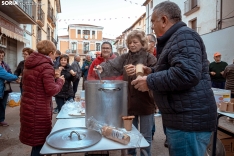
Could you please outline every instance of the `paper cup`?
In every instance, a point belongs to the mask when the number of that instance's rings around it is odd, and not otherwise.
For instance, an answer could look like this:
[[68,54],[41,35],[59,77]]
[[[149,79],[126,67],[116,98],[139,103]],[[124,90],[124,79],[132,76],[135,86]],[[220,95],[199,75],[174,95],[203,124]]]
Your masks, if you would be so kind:
[[123,120],[124,124],[124,128],[128,131],[131,131],[132,129],[132,124],[133,120],[132,119],[130,120]]
[[136,76],[144,76],[144,71],[143,66],[145,65],[141,64],[137,64],[136,67]]

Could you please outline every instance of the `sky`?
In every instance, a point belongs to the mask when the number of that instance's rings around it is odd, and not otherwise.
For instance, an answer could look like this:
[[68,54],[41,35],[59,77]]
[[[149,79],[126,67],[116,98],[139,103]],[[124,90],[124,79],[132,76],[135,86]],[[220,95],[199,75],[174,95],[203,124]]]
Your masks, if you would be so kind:
[[145,6],[141,6],[146,0],[60,0],[61,4],[61,13],[58,14],[58,20],[57,18],[58,26],[58,34],[59,36],[68,34],[67,31],[68,24],[88,24],[100,26],[104,27],[103,32],[103,37],[108,38],[114,39],[123,33],[122,32],[131,26],[146,10]]

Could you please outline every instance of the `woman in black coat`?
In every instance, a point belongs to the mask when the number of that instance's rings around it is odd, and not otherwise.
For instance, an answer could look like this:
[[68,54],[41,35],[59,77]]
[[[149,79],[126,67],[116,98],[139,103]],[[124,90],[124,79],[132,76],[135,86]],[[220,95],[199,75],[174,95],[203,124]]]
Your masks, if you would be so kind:
[[61,75],[64,75],[65,81],[65,82],[61,91],[56,95],[55,96],[55,100],[57,104],[58,108],[58,111],[60,111],[62,107],[65,103],[66,101],[71,100],[73,99],[74,95],[73,88],[71,82],[73,82],[76,78],[76,72],[74,72],[72,68],[69,64],[69,56],[65,55],[61,55],[60,58],[60,62],[59,69],[55,69],[58,70],[61,72]]

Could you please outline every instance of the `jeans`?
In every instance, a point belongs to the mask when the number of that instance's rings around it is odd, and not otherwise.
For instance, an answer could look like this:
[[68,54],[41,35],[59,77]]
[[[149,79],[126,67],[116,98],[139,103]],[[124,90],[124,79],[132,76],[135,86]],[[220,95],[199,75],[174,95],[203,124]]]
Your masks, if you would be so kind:
[[155,118],[153,118],[153,123],[152,132],[152,136],[153,136],[156,130],[155,122]]
[[166,132],[170,156],[204,156],[206,151],[206,149],[209,143],[211,135],[212,132],[190,132],[166,128]]
[[74,98],[72,97],[67,98],[55,97],[55,100],[57,104],[58,111],[59,113],[62,107],[66,102],[67,101],[71,100]]
[[5,112],[7,101],[9,94],[8,92],[4,92],[4,95],[2,99],[0,99],[0,122],[3,122],[5,119]]
[[[133,124],[138,130],[138,124],[140,121],[140,132],[144,137],[149,144],[150,146],[146,148],[142,148],[147,152],[148,156],[151,156],[151,149],[152,135],[152,131],[154,118],[154,114],[149,114],[151,115],[141,115],[137,116],[137,114],[133,120]],[[128,152],[128,154],[135,156],[136,156],[136,149],[129,149]],[[145,156],[144,155],[141,151],[141,156]]]
[[72,98],[75,98],[75,93],[76,95],[78,85],[79,83],[79,79],[75,80],[73,83],[73,87],[74,97]]
[[218,82],[212,81],[212,87],[214,88],[225,89],[225,82]]
[[39,145],[37,146],[33,146],[31,152],[31,156],[41,156],[40,153],[41,148],[42,150],[43,145]]

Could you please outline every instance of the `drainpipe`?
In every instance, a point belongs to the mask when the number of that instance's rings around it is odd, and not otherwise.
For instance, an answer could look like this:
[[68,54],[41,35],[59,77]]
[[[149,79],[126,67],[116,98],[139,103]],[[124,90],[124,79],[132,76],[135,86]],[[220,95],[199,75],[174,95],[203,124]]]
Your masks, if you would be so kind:
[[222,12],[223,8],[222,10],[223,3],[223,0],[220,0],[220,29],[222,29]]
[[149,3],[148,6],[148,30],[147,34],[151,33],[149,32],[151,28],[150,27],[149,16],[150,18],[149,11]]

